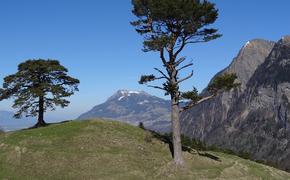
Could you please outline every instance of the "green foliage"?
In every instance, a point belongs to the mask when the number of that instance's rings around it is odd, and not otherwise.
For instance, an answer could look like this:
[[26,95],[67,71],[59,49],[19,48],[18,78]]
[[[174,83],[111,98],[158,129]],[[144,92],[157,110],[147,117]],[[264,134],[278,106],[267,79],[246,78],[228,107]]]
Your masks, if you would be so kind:
[[[69,105],[69,101],[63,98],[69,97],[74,94],[74,91],[78,91],[79,80],[78,80],[67,75],[68,70],[63,66],[56,60],[44,60],[41,59],[37,60],[28,60],[18,65],[18,72],[14,74],[8,76],[4,78],[3,88],[0,89],[0,100],[8,99],[13,97],[15,98],[14,102],[13,107],[19,109],[15,115],[16,118],[20,118],[24,112],[28,116],[36,116],[39,112],[43,110],[44,112],[48,109],[54,110],[56,106],[65,107]],[[43,103],[43,107],[39,106],[42,101]]]
[[144,46],[144,51],[158,51],[162,48],[173,48],[172,43],[182,44],[183,41],[187,41],[187,43],[205,42],[218,38],[222,35],[217,34],[217,29],[209,29],[205,27],[215,22],[218,16],[218,10],[216,9],[214,4],[207,1],[197,0],[132,0],[132,4],[134,8],[132,12],[139,19],[130,23],[136,27],[137,32],[145,37]]
[[151,75],[142,75],[139,81],[139,84],[145,84],[149,82],[154,81],[156,78],[153,74]]
[[235,83],[236,78],[237,80],[237,75],[232,73],[226,73],[224,74],[219,76],[215,78],[211,84],[208,87],[209,92],[215,94],[219,91],[227,91],[237,87],[241,84],[239,83]]
[[251,159],[251,154],[248,152],[241,151],[237,153],[238,156],[245,159]]
[[[196,139],[192,138],[187,137],[189,136],[181,135],[181,143],[183,147],[183,150],[188,150],[189,152],[191,148],[192,149],[199,150],[199,151],[203,151],[207,150],[207,147],[205,143]],[[165,139],[168,141],[166,142],[172,143],[172,133],[166,133],[162,135],[158,135],[160,136],[159,139]],[[188,149],[189,147],[190,149]]]
[[182,93],[181,97],[186,100],[190,100],[194,103],[198,102],[202,97],[200,96],[196,88],[194,87],[192,91],[189,91]]
[[196,139],[190,138],[186,136],[182,135],[181,137],[182,145],[186,147],[189,147],[196,150],[201,151],[205,151],[206,149],[206,144],[201,141],[200,141]]
[[163,87],[165,91],[165,95],[167,96],[169,95],[173,96],[177,93],[179,93],[179,86],[175,84],[171,84],[173,83],[167,81],[166,83],[163,83]]

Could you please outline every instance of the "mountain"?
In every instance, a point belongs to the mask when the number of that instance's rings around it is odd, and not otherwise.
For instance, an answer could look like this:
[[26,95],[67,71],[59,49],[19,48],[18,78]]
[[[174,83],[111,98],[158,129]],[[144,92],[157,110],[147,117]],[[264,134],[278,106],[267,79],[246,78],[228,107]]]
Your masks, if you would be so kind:
[[[186,163],[186,167],[177,170],[172,161],[171,153],[167,144],[161,141],[149,132],[127,124],[117,122],[98,120],[92,120],[90,121],[73,121],[60,124],[56,124],[41,128],[9,133],[0,136],[0,179],[11,179],[15,180],[30,179],[81,179],[126,180],[132,179],[145,180],[172,180],[181,179],[185,180],[200,179],[249,179],[253,180],[264,179],[270,179],[283,180],[290,179],[290,174],[286,172],[267,166],[231,155],[217,152],[199,152],[202,154],[184,152],[183,155]],[[210,158],[202,155],[207,154],[219,158],[219,161]]]
[[168,132],[170,129],[170,101],[165,100],[151,95],[143,91],[119,90],[104,103],[94,107],[89,111],[81,115],[78,119],[83,119],[102,118],[118,120],[124,122],[134,125],[137,125],[141,122],[143,122],[144,126],[149,129],[154,130],[161,132]]
[[242,48],[229,66],[215,75],[210,82],[210,83],[218,76],[225,73],[236,73],[238,78],[237,77],[239,84],[240,82],[242,91],[245,87],[248,81],[256,70],[258,66],[262,64],[265,60],[266,56],[267,57],[274,46],[275,42],[259,39],[255,39],[247,42]]
[[0,111],[0,129],[4,130],[5,131],[12,131],[27,128],[33,126],[35,124],[35,120],[34,120],[31,118],[26,118],[16,119],[13,117],[14,113],[13,112],[5,111]]
[[[243,47],[238,55],[233,61],[231,65],[218,74],[227,72],[236,73],[238,77],[238,81],[242,83],[241,88],[223,93],[214,98],[196,106],[181,115],[182,132],[186,135],[203,141],[208,144],[217,146],[239,152],[249,153],[252,158],[281,168],[290,171],[290,123],[289,119],[290,111],[290,106],[289,102],[290,94],[290,36],[285,36],[279,42],[275,43],[263,40],[254,40],[249,42]],[[205,89],[202,93],[207,93]]]

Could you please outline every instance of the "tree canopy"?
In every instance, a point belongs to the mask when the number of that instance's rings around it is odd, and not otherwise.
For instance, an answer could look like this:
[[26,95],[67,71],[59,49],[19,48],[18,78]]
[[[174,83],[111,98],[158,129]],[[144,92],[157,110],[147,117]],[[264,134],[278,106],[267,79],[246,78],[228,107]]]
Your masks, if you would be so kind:
[[217,29],[211,28],[207,28],[207,26],[215,22],[218,16],[218,10],[216,9],[214,4],[207,1],[195,0],[132,0],[133,8],[133,14],[139,19],[130,23],[136,27],[136,31],[140,34],[144,36],[144,51],[159,51],[163,48],[170,52],[172,57],[176,58],[177,56],[186,44],[205,42],[215,39],[221,36],[221,35],[217,33]]

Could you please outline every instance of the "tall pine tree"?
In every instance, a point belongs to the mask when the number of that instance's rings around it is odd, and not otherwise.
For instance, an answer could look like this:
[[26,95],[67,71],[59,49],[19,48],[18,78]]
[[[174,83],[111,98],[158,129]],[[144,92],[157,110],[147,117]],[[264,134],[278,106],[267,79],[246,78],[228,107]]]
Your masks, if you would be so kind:
[[[229,88],[233,87],[237,84],[234,83],[236,76],[228,74],[220,77],[218,82],[212,85],[212,94],[206,97],[200,97],[195,89],[186,93],[180,92],[179,85],[193,76],[193,71],[185,77],[180,77],[180,72],[185,69],[193,66],[192,62],[186,63],[186,58],[179,56],[187,45],[198,43],[207,42],[219,38],[221,35],[217,33],[217,29],[206,27],[215,22],[218,16],[218,11],[213,3],[203,0],[132,0],[133,12],[137,19],[130,23],[135,27],[136,31],[144,37],[143,47],[143,51],[147,52],[151,51],[158,52],[164,69],[155,68],[159,75],[142,75],[139,83],[144,84],[157,80],[165,80],[162,86],[158,86],[148,85],[148,86],[159,89],[164,90],[166,95],[170,95],[172,112],[171,114],[174,156],[175,165],[182,166],[184,162],[182,155],[179,113],[195,105],[211,98],[220,90],[224,89],[225,85]],[[180,100],[188,99],[191,101],[184,107],[180,107]],[[231,79],[224,82],[225,79]]]

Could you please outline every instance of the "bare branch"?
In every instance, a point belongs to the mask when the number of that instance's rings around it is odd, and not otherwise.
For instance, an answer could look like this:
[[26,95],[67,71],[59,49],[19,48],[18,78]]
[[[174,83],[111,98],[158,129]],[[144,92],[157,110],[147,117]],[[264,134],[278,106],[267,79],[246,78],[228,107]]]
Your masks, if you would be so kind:
[[163,90],[165,91],[166,89],[158,86],[146,85],[149,87]]
[[217,95],[214,94],[203,98],[197,102],[195,103],[198,104],[199,104],[210,99],[211,99]]
[[168,64],[164,56],[164,48],[161,48],[160,51],[160,57],[164,66],[167,67],[168,67]]
[[174,53],[174,57],[175,59],[178,55],[184,48],[186,44],[186,38],[184,37],[182,37],[182,42],[180,48]]
[[167,78],[162,76],[160,77],[156,77],[154,80],[167,79]]
[[198,40],[200,41],[189,41],[185,44],[190,44],[199,43],[203,43],[208,41],[202,40]]
[[[162,77],[166,78],[167,80],[171,80],[170,79],[164,72],[157,68],[154,68],[155,70],[159,72],[159,73],[163,75]],[[161,78],[160,77],[160,79],[161,79]]]
[[178,66],[187,59],[184,57],[182,57],[178,59],[175,63],[176,66]]
[[193,63],[188,63],[190,64],[185,65],[182,67],[176,70],[179,71],[188,67],[193,66]]
[[188,76],[184,78],[179,80],[177,83],[178,84],[186,80],[190,79],[193,75],[193,71],[191,71],[191,72]]
[[180,112],[182,112],[191,108],[196,105],[206,101],[215,97],[217,95],[214,94],[203,98],[196,102],[191,101],[193,102],[191,102],[186,106],[180,109]]

